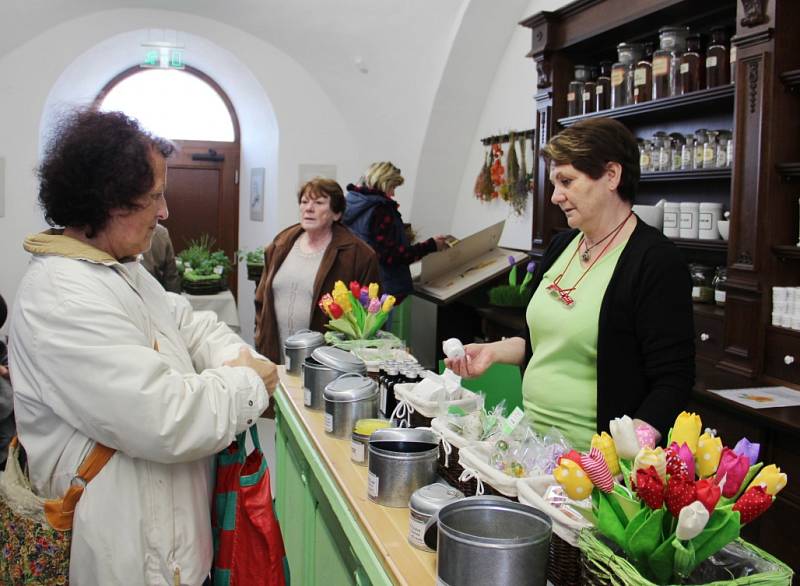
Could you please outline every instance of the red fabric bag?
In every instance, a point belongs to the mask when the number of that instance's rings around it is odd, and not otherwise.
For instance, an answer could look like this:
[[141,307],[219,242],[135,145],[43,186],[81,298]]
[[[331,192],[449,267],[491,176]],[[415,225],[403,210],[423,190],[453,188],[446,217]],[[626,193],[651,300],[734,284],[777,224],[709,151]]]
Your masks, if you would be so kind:
[[289,584],[289,572],[279,525],[274,513],[270,484],[270,475],[266,459],[261,449],[256,426],[250,428],[254,449],[248,456],[245,447],[246,432],[241,433],[231,445],[216,456],[216,480],[212,516],[215,552],[213,582],[214,586],[284,586]]

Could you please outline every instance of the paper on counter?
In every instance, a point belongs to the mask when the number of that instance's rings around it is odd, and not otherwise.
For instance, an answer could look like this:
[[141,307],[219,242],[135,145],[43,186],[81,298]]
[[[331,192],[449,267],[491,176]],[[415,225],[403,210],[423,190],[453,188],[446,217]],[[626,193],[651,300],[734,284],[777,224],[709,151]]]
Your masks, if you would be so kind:
[[774,387],[766,387],[737,389],[710,390],[708,391],[730,400],[755,409],[800,406],[800,392],[783,386],[778,386]]

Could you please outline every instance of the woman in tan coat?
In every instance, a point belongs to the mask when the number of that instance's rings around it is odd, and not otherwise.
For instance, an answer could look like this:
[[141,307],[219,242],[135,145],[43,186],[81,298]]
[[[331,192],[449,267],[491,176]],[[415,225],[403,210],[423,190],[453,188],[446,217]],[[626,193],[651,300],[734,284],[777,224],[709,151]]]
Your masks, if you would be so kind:
[[277,363],[283,363],[283,341],[298,330],[307,328],[324,333],[328,318],[317,304],[323,294],[332,290],[335,282],[339,279],[347,284],[353,280],[366,284],[379,281],[378,261],[375,252],[339,221],[345,209],[345,198],[341,187],[333,180],[317,178],[302,185],[298,193],[300,212],[300,222],[280,232],[265,250],[265,266],[255,295],[256,317],[255,345],[259,352]]

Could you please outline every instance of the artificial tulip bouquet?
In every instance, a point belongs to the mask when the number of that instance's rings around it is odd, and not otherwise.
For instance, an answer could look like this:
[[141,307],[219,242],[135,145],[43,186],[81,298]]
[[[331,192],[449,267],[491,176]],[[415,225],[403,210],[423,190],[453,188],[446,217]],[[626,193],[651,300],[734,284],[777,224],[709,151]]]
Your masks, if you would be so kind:
[[394,295],[379,294],[379,286],[376,282],[364,287],[356,281],[351,281],[348,289],[342,281],[336,281],[332,292],[324,294],[317,305],[331,318],[325,327],[332,331],[326,333],[326,341],[334,345],[343,346],[342,342],[356,341],[377,343],[382,341],[393,345],[397,339],[386,332],[376,339],[379,330],[386,320],[395,303]]
[[713,430],[702,431],[700,416],[683,411],[676,419],[666,450],[639,440],[632,420],[627,416],[610,421],[611,436],[605,432],[593,437],[590,453],[582,454],[573,451],[561,458],[553,476],[572,500],[582,501],[591,495],[591,510],[579,510],[593,522],[599,532],[620,547],[628,560],[643,577],[658,584],[683,583],[700,564],[739,536],[741,526],[752,521],[769,508],[777,493],[787,484],[787,476],[774,465],[763,467],[758,461],[759,445],[742,438],[733,449],[724,446]]

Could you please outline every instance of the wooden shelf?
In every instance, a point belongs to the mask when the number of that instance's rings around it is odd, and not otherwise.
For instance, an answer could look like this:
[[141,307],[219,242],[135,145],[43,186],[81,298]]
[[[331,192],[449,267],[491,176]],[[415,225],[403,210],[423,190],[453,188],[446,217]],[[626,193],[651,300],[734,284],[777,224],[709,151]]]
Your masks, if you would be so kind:
[[570,126],[582,120],[591,118],[606,117],[617,119],[623,119],[647,116],[654,113],[677,110],[683,108],[694,108],[699,105],[712,106],[726,104],[732,112],[733,105],[734,85],[730,84],[683,95],[660,99],[638,104],[634,104],[614,109],[605,110],[588,114],[558,119],[558,123],[562,126]]
[[771,331],[796,337],[800,339],[800,331],[780,326],[777,326],[770,324],[767,327],[767,331]]
[[791,163],[785,163],[777,164],[776,167],[779,174],[783,177],[784,181],[790,182],[800,180],[800,163],[795,162]]
[[640,177],[640,183],[675,181],[707,180],[711,179],[726,180],[730,180],[732,173],[731,168],[714,168],[710,169],[703,169],[672,171],[660,172],[642,173]]
[[701,315],[718,319],[724,319],[725,313],[724,307],[715,304],[701,303],[693,302],[694,313]]
[[781,81],[791,93],[800,93],[800,69],[795,70],[791,70],[780,74],[779,77]]
[[800,260],[800,247],[793,245],[776,245],[772,247],[773,252],[779,259],[784,260]]
[[670,238],[679,248],[689,250],[711,252],[727,253],[727,241],[723,240],[712,240],[686,239]]

